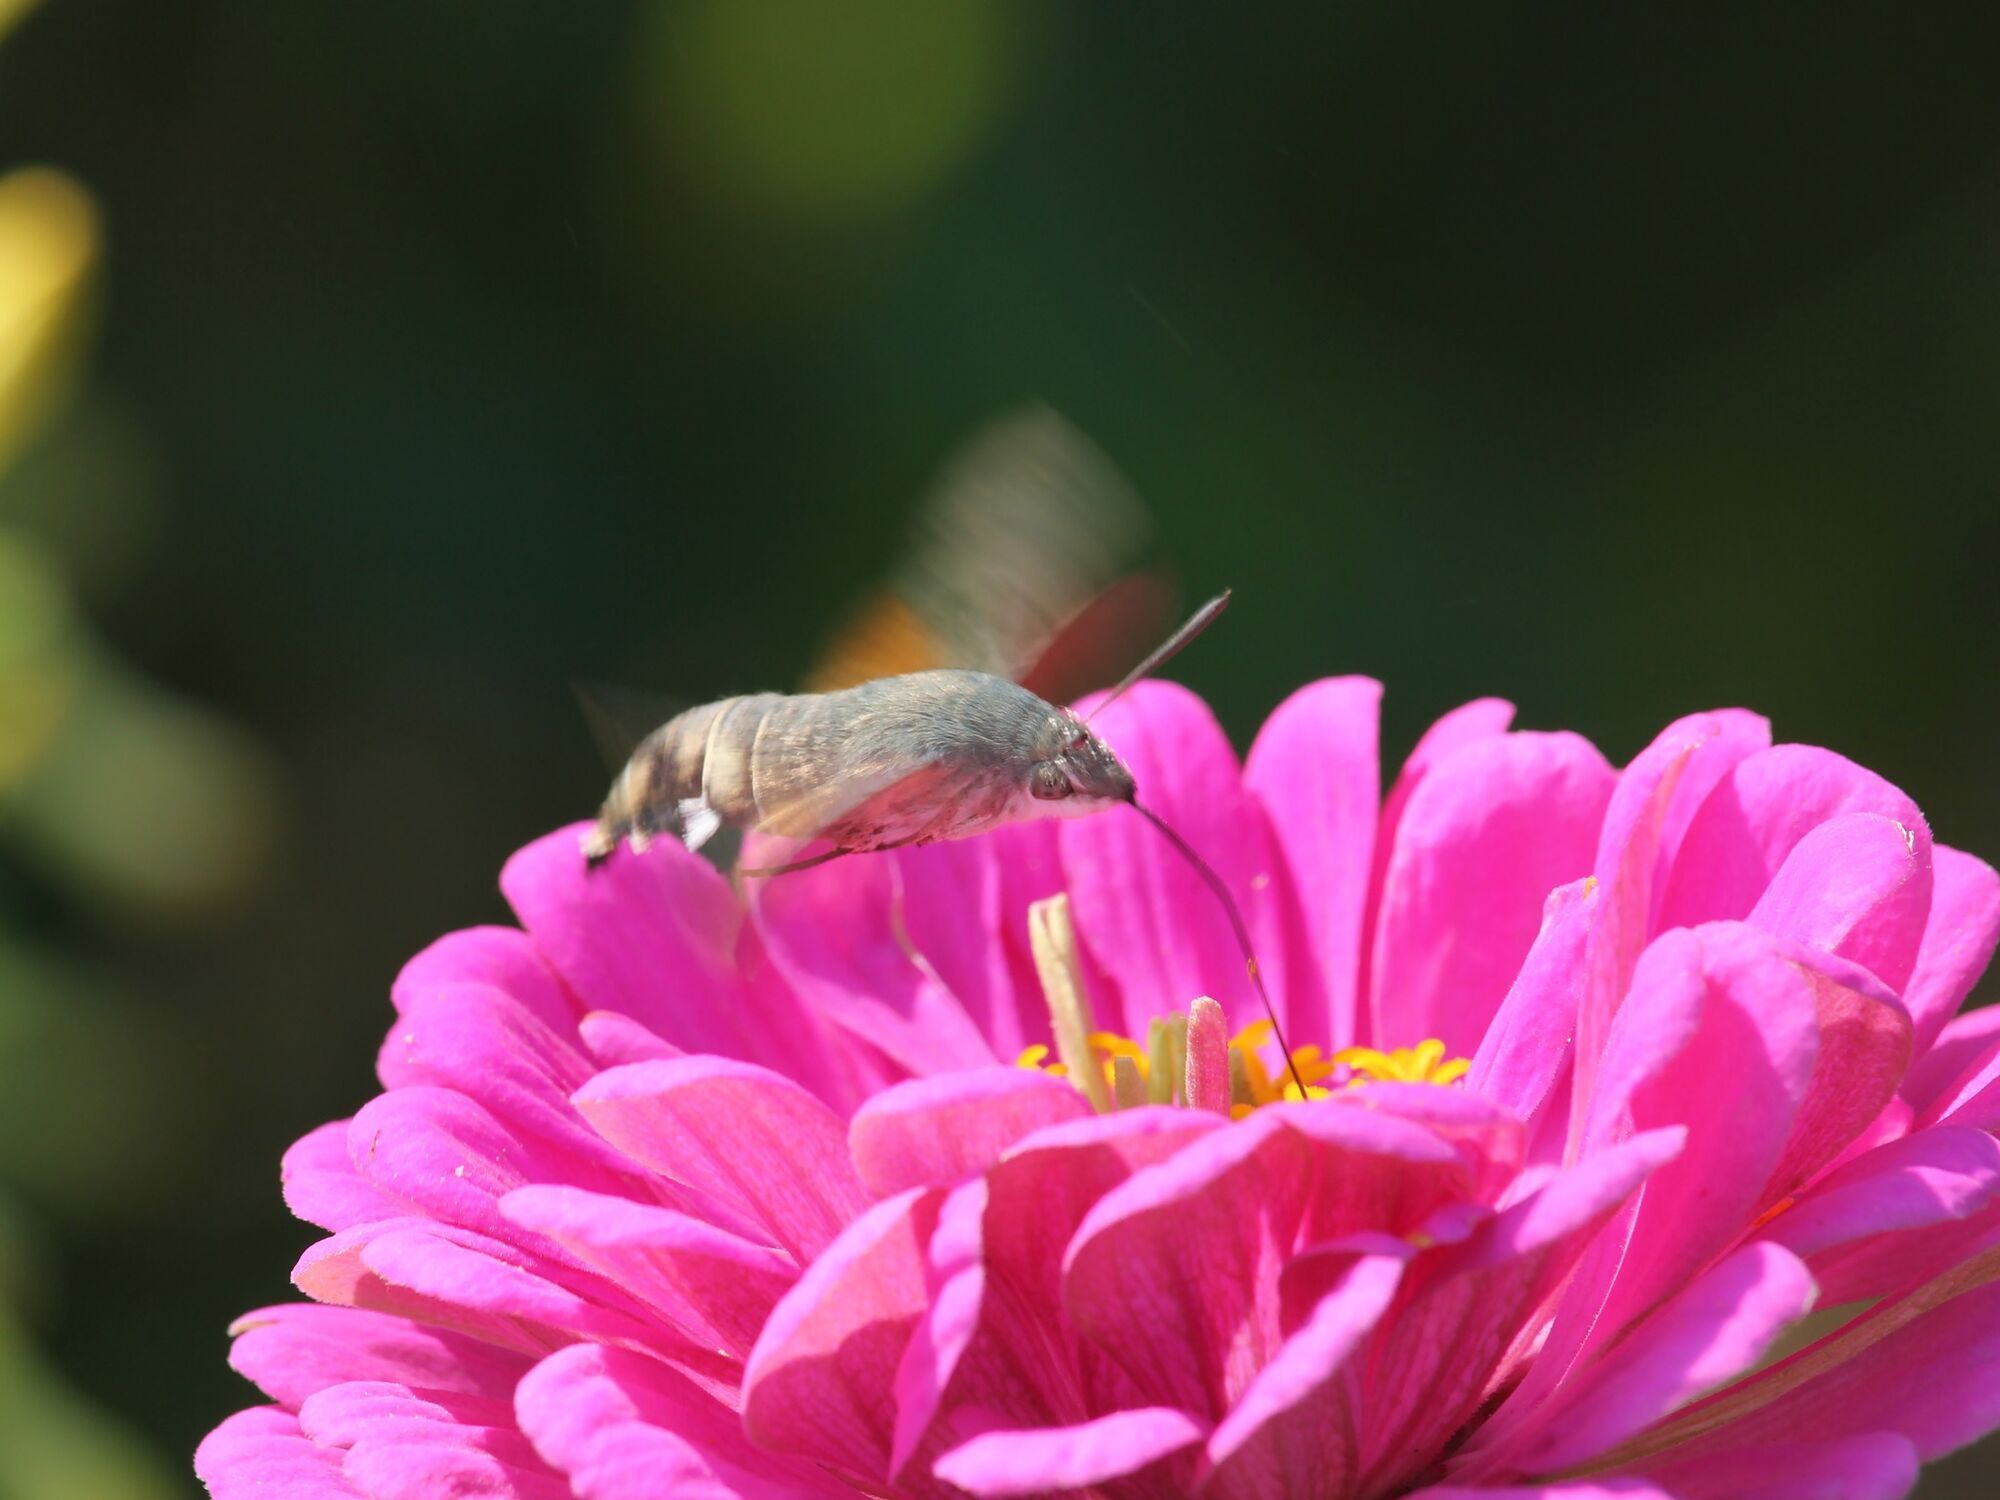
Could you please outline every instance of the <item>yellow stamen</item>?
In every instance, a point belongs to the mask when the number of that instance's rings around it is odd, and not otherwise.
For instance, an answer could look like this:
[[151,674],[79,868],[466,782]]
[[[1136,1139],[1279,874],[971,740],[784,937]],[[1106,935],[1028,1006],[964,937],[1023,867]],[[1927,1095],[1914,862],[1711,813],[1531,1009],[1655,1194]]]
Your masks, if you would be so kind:
[[1029,919],[1031,950],[1049,1009],[1056,1048],[1065,1068],[1098,1112],[1108,1112],[1112,1106],[1111,1090],[1094,1057],[1089,1040],[1094,1027],[1082,973],[1079,951],[1066,893],[1030,904]]
[[[1152,1105],[1185,1105],[1189,1016],[1182,1011],[1155,1018],[1149,1023],[1144,1044],[1118,1033],[1095,1030],[1082,970],[1079,948],[1066,895],[1057,895],[1029,906],[1030,945],[1049,1007],[1057,1061],[1050,1062],[1051,1047],[1038,1043],[1022,1049],[1016,1065],[1071,1079],[1099,1112]],[[1338,1089],[1382,1081],[1450,1086],[1464,1078],[1472,1064],[1468,1058],[1447,1058],[1445,1044],[1435,1037],[1408,1048],[1349,1047],[1326,1056],[1318,1046],[1305,1045],[1292,1054],[1290,1069],[1263,1054],[1276,1038],[1271,1020],[1259,1018],[1227,1038],[1227,1112],[1235,1120],[1268,1103],[1325,1099]]]
[[1423,1083],[1447,1085],[1463,1077],[1470,1067],[1470,1060],[1463,1058],[1446,1060],[1444,1042],[1431,1037],[1412,1048],[1398,1048],[1386,1053],[1371,1047],[1352,1047],[1333,1054],[1332,1063],[1345,1066],[1352,1072],[1351,1085],[1370,1081]]

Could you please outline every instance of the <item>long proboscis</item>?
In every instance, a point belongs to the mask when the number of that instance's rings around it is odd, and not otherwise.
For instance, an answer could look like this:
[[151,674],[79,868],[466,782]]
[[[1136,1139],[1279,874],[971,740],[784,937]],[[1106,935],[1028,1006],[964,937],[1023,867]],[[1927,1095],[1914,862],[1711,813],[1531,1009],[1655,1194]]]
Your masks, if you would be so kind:
[[1091,711],[1092,719],[1136,684],[1163,665],[1187,646],[1219,616],[1229,603],[1232,590],[1226,589],[1199,608],[1187,621],[1115,686]]
[[[1130,805],[1157,829],[1171,843],[1217,898],[1231,926],[1244,960],[1247,972],[1273,1028],[1273,1034],[1285,1059],[1286,1066],[1302,1100],[1306,1098],[1306,1089],[1265,985],[1246,924],[1232,895],[1218,874],[1168,822],[1135,799]],[[1227,598],[1226,593],[1211,606],[1218,611]]]

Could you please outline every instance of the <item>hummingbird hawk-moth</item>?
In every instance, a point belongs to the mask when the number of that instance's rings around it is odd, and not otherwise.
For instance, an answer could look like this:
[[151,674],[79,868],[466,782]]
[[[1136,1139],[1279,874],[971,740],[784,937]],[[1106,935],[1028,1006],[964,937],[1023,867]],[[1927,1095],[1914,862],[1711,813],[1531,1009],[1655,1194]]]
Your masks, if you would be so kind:
[[[971,836],[1025,818],[1083,815],[1136,800],[1137,789],[1128,768],[1076,713],[994,674],[964,669],[935,669],[877,679],[837,691],[788,695],[765,693],[728,698],[683,712],[646,736],[618,776],[583,847],[593,865],[609,857],[622,839],[641,851],[654,836],[670,834],[697,848],[723,825],[801,841],[824,840],[832,848],[812,860]],[[1103,701],[1107,702],[1176,652],[1220,613],[1230,597],[1226,592],[1207,604]]]
[[[730,696],[677,714],[643,738],[618,775],[582,845],[592,868],[610,858],[622,842],[641,853],[655,836],[672,836],[697,849],[723,826],[827,847],[812,856],[738,874],[774,876],[848,855],[969,837],[1024,819],[1092,814],[1125,804],[1159,829],[1217,897],[1237,938],[1250,977],[1285,1046],[1240,913],[1225,884],[1180,834],[1142,803],[1129,768],[1074,710],[1060,705],[1140,622],[1156,612],[1166,590],[1155,576],[1138,572],[1106,582],[1143,528],[1143,512],[1107,459],[1055,413],[1039,409],[994,424],[947,472],[940,496],[924,511],[911,562],[890,590],[850,628],[808,693]],[[1191,642],[1229,603],[1227,591],[1211,600],[1133,669],[1098,705],[1107,704]],[[1040,644],[1032,666],[1007,674],[1025,639]],[[943,657],[952,665],[908,667]]]

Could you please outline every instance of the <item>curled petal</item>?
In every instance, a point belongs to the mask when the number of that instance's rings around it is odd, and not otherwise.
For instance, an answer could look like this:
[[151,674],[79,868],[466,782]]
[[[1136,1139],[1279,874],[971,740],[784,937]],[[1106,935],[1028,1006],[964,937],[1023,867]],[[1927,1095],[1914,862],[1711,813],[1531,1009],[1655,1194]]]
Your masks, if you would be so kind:
[[1655,919],[1664,887],[1663,879],[1698,808],[1720,779],[1745,757],[1770,745],[1770,725],[1762,717],[1738,709],[1691,715],[1670,725],[1621,773],[1605,814],[1593,868],[1600,909],[1581,996],[1576,1047],[1580,1097],[1588,1097],[1613,1014],[1624,996],[1640,954],[1657,929]]
[[295,1410],[306,1398],[326,1387],[351,1381],[386,1381],[420,1388],[496,1398],[506,1397],[529,1366],[526,1359],[488,1344],[403,1318],[352,1308],[301,1303],[276,1306],[242,1316],[231,1327],[230,1365],[277,1401]]
[[569,1033],[581,1009],[545,961],[532,938],[518,928],[480,927],[448,933],[408,960],[392,985],[391,1000],[400,1014],[440,988],[481,984],[505,993],[558,1036]]
[[1585,991],[1587,951],[1599,915],[1600,887],[1586,879],[1558,888],[1549,895],[1535,942],[1479,1046],[1467,1076],[1467,1089],[1529,1124],[1532,1141],[1554,1133],[1554,1149],[1560,1150],[1567,1127],[1569,1075],[1575,1062],[1573,1042]]
[[1191,1450],[1205,1436],[1206,1426],[1183,1411],[1156,1407],[1120,1411],[1069,1427],[991,1431],[972,1439],[943,1455],[933,1469],[938,1478],[977,1497],[1037,1496],[1087,1488],[1141,1475]]
[[1775,1245],[1757,1242],[1736,1252],[1683,1289],[1631,1336],[1601,1360],[1572,1400],[1544,1413],[1537,1432],[1513,1444],[1504,1462],[1528,1473],[1557,1471],[1595,1456],[1699,1396],[1755,1367],[1783,1332],[1811,1310],[1817,1288],[1798,1257]]
[[666,1495],[704,1500],[820,1500],[827,1488],[819,1477],[750,1445],[734,1412],[666,1366],[633,1352],[594,1345],[576,1345],[545,1358],[521,1383],[514,1402],[520,1425],[544,1460],[564,1475],[578,1500],[653,1500]]
[[350,1122],[342,1119],[319,1127],[297,1141],[285,1154],[281,1167],[281,1184],[286,1205],[298,1218],[334,1233],[398,1216],[406,1210],[385,1196],[357,1172],[348,1145]]
[[1747,918],[1750,924],[1789,940],[1851,960],[1875,974],[1892,990],[1902,989],[1911,974],[1930,909],[1933,883],[1928,839],[1918,840],[1915,830],[1872,812],[1836,815],[1808,831],[1790,851]]
[[300,1430],[297,1416],[272,1406],[241,1411],[223,1422],[203,1440],[194,1457],[194,1468],[213,1500],[260,1500],[279,1495],[295,1500],[370,1500],[341,1473],[341,1454],[318,1447]]
[[1991,960],[2000,936],[2000,874],[1985,862],[1953,848],[1938,846],[1934,851],[1934,893],[1913,972],[1902,994],[1915,1022],[1916,1050],[1921,1054],[1951,1020]]
[[861,1179],[872,1192],[885,1197],[915,1186],[947,1187],[989,1169],[1012,1144],[1044,1127],[1088,1116],[1092,1112],[1081,1094],[1064,1080],[1037,1071],[1018,1068],[989,1068],[910,1081],[875,1096],[856,1113],[849,1126],[850,1148]]
[[1916,1482],[1919,1460],[1912,1443],[1893,1432],[1870,1432],[1816,1444],[1786,1444],[1725,1450],[1703,1457],[1675,1462],[1670,1452],[1657,1467],[1648,1466],[1648,1477],[1668,1487],[1679,1500],[1896,1500],[1910,1493]]
[[1914,803],[1884,779],[1833,752],[1815,747],[1786,744],[1759,751],[1738,762],[1701,804],[1675,854],[1654,923],[1655,930],[1747,917],[1798,842],[1816,826],[1844,813],[1872,813],[1899,823],[1924,850],[1923,861],[1928,866],[1930,833]]

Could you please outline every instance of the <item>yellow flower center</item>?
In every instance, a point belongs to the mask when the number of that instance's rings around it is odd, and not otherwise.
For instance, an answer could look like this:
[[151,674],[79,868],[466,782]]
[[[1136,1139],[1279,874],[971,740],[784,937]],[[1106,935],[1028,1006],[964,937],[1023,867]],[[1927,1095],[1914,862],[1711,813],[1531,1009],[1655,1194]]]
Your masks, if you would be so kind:
[[[1056,1047],[1036,1043],[1022,1050],[1016,1065],[1071,1079],[1100,1112],[1149,1104],[1188,1104],[1189,1014],[1180,1011],[1151,1021],[1145,1042],[1093,1027],[1066,896],[1055,896],[1030,908],[1031,941],[1049,1005]],[[1265,1055],[1274,1045],[1272,1022],[1261,1018],[1238,1030],[1226,1040],[1230,1117],[1239,1119],[1261,1105],[1288,1100],[1327,1098],[1333,1091],[1379,1081],[1452,1085],[1470,1070],[1468,1058],[1446,1058],[1444,1042],[1432,1037],[1411,1048],[1349,1047],[1328,1056],[1312,1044],[1293,1051],[1289,1070],[1282,1055]]]
[[[1118,1033],[1094,1030],[1086,1035],[1094,1069],[1101,1077],[1115,1109],[1147,1104],[1185,1104],[1185,1013],[1177,1013],[1152,1021],[1146,1046]],[[1312,1044],[1295,1050],[1292,1059],[1305,1086],[1304,1098],[1326,1098],[1335,1090],[1358,1087],[1374,1081],[1452,1085],[1461,1079],[1471,1066],[1468,1058],[1446,1058],[1443,1042],[1432,1037],[1415,1047],[1385,1051],[1364,1047],[1345,1048],[1328,1056]],[[1270,1020],[1259,1019],[1233,1033],[1228,1042],[1231,1118],[1240,1119],[1260,1105],[1302,1098],[1281,1057],[1265,1055],[1273,1040]],[[1023,1049],[1015,1065],[1061,1077],[1070,1076],[1068,1065],[1053,1060],[1050,1046],[1038,1043]]]

